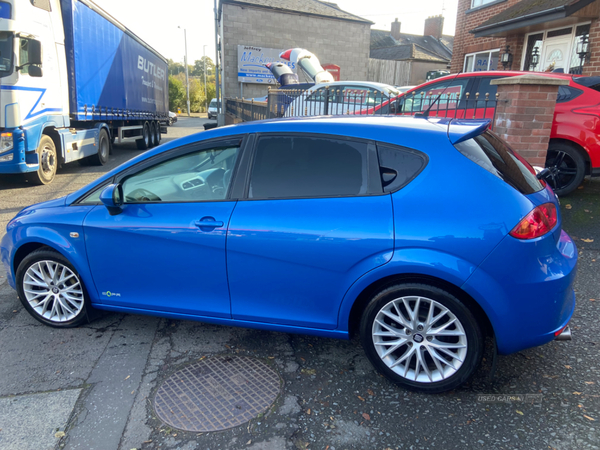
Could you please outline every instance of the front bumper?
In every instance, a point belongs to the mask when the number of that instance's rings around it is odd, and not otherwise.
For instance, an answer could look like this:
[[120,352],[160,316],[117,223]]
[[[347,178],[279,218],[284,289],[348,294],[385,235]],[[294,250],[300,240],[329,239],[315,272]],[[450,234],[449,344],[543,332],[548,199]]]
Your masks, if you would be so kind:
[[500,243],[466,282],[463,289],[479,302],[489,318],[494,330],[499,353],[510,354],[524,349],[541,345],[555,339],[555,334],[566,326],[571,318],[575,305],[575,296],[573,288],[576,273],[577,257],[577,248],[567,233],[559,229],[544,237],[528,241],[521,241],[508,236]]

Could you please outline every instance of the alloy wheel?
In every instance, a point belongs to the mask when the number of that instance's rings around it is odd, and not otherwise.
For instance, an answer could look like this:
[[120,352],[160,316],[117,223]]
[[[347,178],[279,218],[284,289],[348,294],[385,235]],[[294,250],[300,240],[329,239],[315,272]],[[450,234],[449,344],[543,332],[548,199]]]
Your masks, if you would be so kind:
[[466,359],[468,348],[467,338],[464,327],[456,316],[444,305],[434,300],[419,296],[407,296],[392,300],[381,308],[374,319],[372,329],[372,338],[375,349],[382,362],[390,369],[404,379],[421,383],[434,383],[447,379],[457,372]]
[[41,161],[40,162],[42,170],[44,174],[51,175],[56,171],[56,154],[54,150],[48,146],[44,146],[41,151],[40,156]]
[[77,317],[82,311],[84,304],[84,297],[82,285],[77,275],[68,267],[58,262],[49,260],[42,260],[34,263],[28,268],[23,277],[23,290],[27,301],[33,310],[44,319],[57,323],[67,322]]
[[554,191],[563,189],[572,184],[578,173],[577,163],[572,156],[563,151],[549,151],[546,167],[551,171],[547,179]]

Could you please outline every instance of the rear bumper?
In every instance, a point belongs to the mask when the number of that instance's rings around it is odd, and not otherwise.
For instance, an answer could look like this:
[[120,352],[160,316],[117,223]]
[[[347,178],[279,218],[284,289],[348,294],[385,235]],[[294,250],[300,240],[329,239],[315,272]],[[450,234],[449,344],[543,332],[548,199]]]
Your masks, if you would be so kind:
[[529,241],[520,241],[508,235],[466,282],[463,289],[477,300],[487,314],[494,330],[499,353],[508,354],[547,343],[556,338],[555,334],[567,325],[574,311],[575,299],[573,284],[576,275],[577,249],[570,237],[563,231],[558,230],[547,236]]

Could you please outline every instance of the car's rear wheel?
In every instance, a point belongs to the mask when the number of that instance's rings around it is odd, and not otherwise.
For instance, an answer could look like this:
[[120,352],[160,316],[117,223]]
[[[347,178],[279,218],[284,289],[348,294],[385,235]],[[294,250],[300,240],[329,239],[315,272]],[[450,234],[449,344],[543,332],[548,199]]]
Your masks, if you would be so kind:
[[569,144],[560,142],[551,142],[547,154],[545,167],[550,170],[550,174],[546,179],[557,195],[566,195],[574,191],[583,181],[585,174],[585,160],[579,151]]
[[457,298],[445,291],[432,286],[420,284],[401,284],[383,290],[373,297],[363,314],[360,327],[361,339],[366,353],[374,366],[390,380],[406,388],[426,393],[438,393],[453,389],[461,385],[473,375],[480,363],[483,351],[483,340],[480,328],[471,312]]
[[65,328],[78,326],[87,320],[86,307],[88,302],[86,290],[80,277],[76,270],[67,259],[55,251],[46,249],[41,249],[31,253],[20,263],[16,273],[17,291],[22,304],[35,319],[49,326]]

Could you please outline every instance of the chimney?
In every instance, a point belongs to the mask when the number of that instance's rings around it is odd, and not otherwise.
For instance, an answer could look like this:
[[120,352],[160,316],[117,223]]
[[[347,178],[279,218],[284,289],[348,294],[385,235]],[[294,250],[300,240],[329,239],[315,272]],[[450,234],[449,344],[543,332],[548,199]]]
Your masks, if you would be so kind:
[[399,40],[400,38],[400,31],[401,23],[399,22],[397,17],[394,22],[391,25],[391,35],[394,39]]
[[442,36],[442,34],[444,19],[442,15],[438,15],[436,16],[432,16],[428,17],[425,21],[424,30],[424,36],[432,36],[439,40]]

